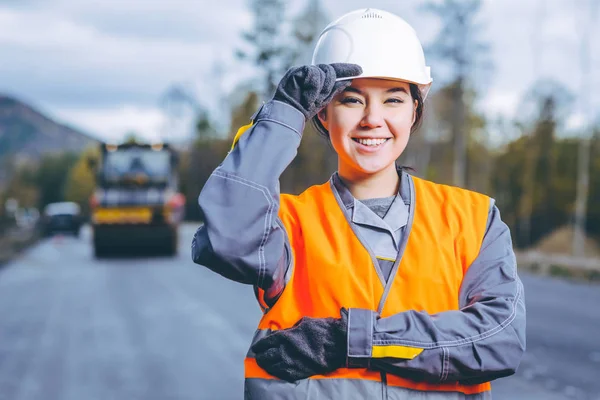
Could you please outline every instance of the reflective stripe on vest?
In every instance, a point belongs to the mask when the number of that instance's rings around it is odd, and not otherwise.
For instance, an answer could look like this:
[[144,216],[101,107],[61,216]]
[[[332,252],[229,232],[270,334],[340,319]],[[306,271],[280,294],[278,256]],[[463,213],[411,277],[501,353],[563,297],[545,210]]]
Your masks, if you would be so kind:
[[[485,233],[490,201],[487,196],[411,177],[414,187],[411,204],[413,221],[405,249],[396,272],[392,274],[389,291],[387,293],[374,267],[377,262],[357,237],[342,211],[329,183],[311,187],[299,196],[282,195],[279,215],[286,228],[292,249],[294,263],[291,278],[276,304],[264,314],[259,324],[256,338],[264,336],[266,330],[277,330],[291,327],[304,316],[318,318],[339,317],[341,307],[377,310],[383,318],[406,310],[423,310],[431,314],[459,308],[459,289],[465,272],[477,256]],[[377,399],[388,390],[386,397],[392,399],[403,399],[403,392],[410,391],[420,399],[488,398],[491,384],[463,385],[454,382],[435,384],[414,381],[387,374],[383,380],[380,372],[359,368],[342,368],[324,376],[314,376],[305,381],[311,397],[299,394],[297,398],[329,398],[319,392],[334,384],[333,393],[352,391],[357,393],[368,392]],[[260,368],[250,354],[245,360],[246,394],[261,393],[267,387],[275,385],[291,390],[287,398],[293,398],[299,384],[288,384],[273,377]],[[261,399],[282,398],[263,395]],[[423,397],[429,392],[435,397]]]

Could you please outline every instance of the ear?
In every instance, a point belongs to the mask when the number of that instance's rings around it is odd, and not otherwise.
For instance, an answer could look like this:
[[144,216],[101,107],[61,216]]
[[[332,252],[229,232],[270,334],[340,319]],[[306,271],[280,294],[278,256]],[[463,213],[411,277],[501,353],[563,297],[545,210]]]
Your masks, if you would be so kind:
[[324,108],[318,112],[317,116],[319,120],[323,127],[327,130],[329,130],[327,118],[327,113],[326,108]]
[[413,114],[411,126],[415,123],[417,115],[418,101],[416,100],[414,100]]

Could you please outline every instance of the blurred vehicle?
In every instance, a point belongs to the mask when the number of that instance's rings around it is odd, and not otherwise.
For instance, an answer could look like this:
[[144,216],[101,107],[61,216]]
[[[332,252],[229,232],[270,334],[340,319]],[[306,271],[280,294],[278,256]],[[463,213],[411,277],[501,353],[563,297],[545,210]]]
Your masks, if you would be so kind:
[[44,209],[42,221],[42,231],[45,236],[49,236],[58,233],[67,233],[75,236],[79,236],[82,223],[82,219],[80,206],[76,203],[72,202],[58,202],[48,204]]
[[90,167],[96,171],[96,189],[90,200],[94,253],[96,257],[102,257],[118,251],[143,250],[153,251],[158,250],[169,255],[176,255],[178,243],[178,227],[183,218],[185,199],[178,191],[177,154],[168,144],[145,144],[129,142],[120,145],[100,144],[100,160],[89,159]]

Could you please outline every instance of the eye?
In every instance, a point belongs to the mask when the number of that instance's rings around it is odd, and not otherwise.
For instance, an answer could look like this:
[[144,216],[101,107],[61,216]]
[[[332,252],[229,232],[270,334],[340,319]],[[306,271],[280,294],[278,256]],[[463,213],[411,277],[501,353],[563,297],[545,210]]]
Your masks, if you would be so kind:
[[385,103],[404,103],[404,100],[403,100],[399,98],[390,98],[385,101]]
[[346,97],[342,99],[339,101],[343,104],[362,104],[362,101],[359,99],[355,97]]

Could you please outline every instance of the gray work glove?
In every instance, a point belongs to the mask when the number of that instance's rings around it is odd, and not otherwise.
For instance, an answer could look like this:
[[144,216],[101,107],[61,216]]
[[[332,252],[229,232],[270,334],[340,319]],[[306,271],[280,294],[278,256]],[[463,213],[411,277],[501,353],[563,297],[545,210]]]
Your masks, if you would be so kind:
[[307,65],[297,67],[293,67],[289,69],[279,83],[275,93],[273,99],[287,103],[302,112],[307,120],[311,119],[315,115],[331,101],[333,97],[351,84],[351,80],[347,80],[336,82],[336,78],[342,78],[358,76],[362,73],[362,68],[356,64],[338,63],[331,64]]
[[316,318],[304,317],[291,328],[275,331],[253,345],[251,349],[255,354],[257,364],[271,375],[290,382],[294,382],[311,376],[332,372],[346,365],[347,349],[347,327],[348,323],[347,310],[342,309],[341,318]]

